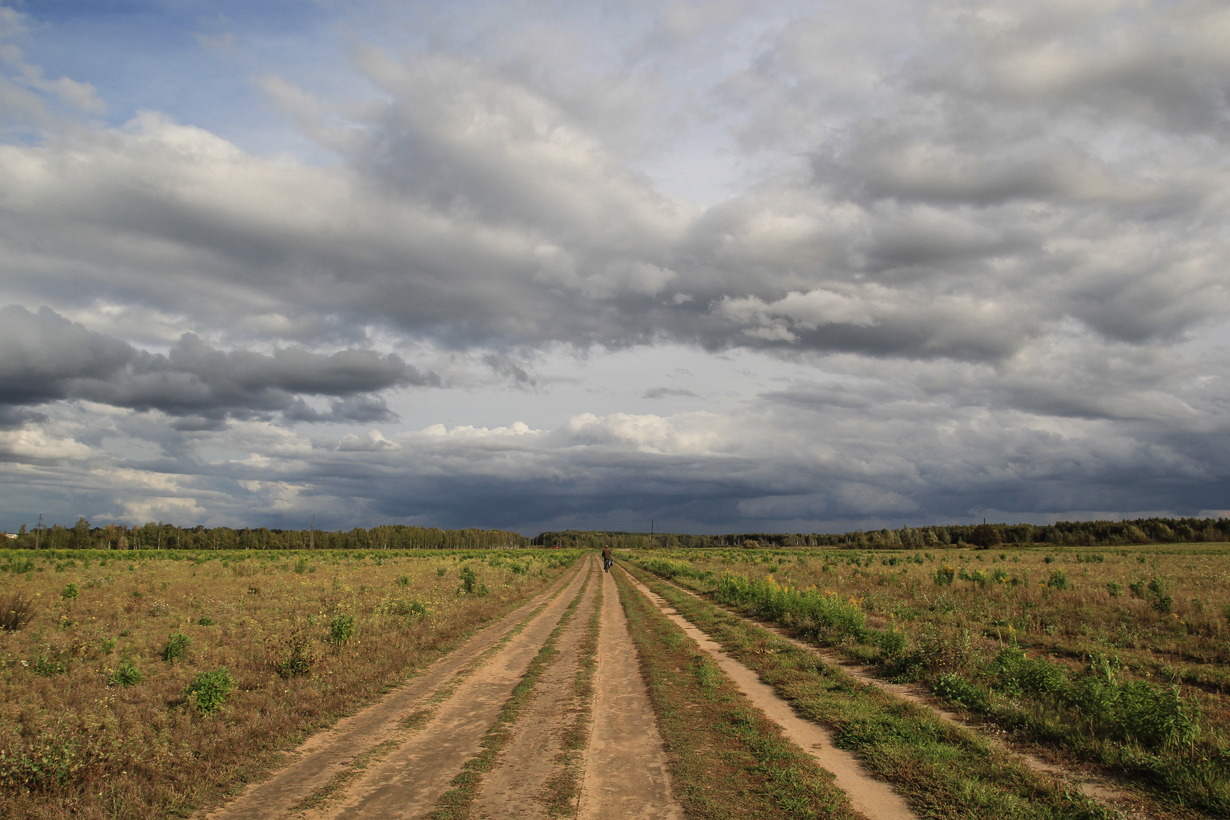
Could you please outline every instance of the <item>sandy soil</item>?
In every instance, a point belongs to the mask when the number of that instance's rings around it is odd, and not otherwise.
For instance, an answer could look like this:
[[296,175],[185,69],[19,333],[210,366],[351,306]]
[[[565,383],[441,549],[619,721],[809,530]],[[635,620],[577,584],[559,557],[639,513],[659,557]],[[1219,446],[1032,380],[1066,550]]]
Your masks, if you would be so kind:
[[673,820],[684,816],[672,798],[665,755],[646,687],[641,677],[637,657],[611,573],[604,573],[603,626],[599,641],[593,728],[585,763],[585,776],[578,817],[585,819],[626,818],[630,820]]

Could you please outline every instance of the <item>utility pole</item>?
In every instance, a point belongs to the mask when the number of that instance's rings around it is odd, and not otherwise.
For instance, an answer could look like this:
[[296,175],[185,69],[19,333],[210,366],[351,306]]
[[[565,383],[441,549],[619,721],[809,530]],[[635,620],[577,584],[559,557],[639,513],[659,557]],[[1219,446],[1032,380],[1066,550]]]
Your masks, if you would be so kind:
[[42,514],[39,514],[38,523],[36,529],[36,550],[38,549],[41,532]]

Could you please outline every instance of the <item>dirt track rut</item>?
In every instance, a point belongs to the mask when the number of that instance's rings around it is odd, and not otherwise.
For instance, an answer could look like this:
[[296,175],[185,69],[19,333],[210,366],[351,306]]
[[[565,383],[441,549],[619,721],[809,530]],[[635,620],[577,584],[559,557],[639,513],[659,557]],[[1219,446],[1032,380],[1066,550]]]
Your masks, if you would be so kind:
[[[552,803],[571,816],[673,819],[684,816],[670,795],[666,759],[612,579],[591,556],[556,584],[380,700],[305,742],[282,771],[265,781],[248,787],[237,799],[207,815],[206,820],[364,820],[429,817],[483,745],[537,655],[544,658],[533,689],[509,731],[504,748],[472,794],[470,816],[478,818],[544,817]],[[592,701],[575,694],[591,619],[599,600],[602,607]],[[589,727],[588,749],[566,749],[568,732],[584,734]],[[568,802],[560,806],[560,790],[572,778]]]

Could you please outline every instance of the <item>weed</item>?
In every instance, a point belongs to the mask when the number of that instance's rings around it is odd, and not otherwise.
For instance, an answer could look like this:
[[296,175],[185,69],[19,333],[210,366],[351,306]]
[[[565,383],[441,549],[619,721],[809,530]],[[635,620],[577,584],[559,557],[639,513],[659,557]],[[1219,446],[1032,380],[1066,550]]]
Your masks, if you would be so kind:
[[297,574],[302,574],[309,569],[309,560],[305,557],[299,557],[296,562],[294,568],[294,572]]
[[226,667],[221,667],[216,670],[198,673],[185,691],[185,695],[201,714],[206,715],[213,713],[225,702],[235,684],[234,680]]
[[77,598],[79,594],[78,586],[74,583],[70,583],[65,586],[61,592],[61,596],[63,599],[70,600]]
[[1112,598],[1116,598],[1120,597],[1122,589],[1121,585],[1115,581],[1109,581],[1106,585],[1107,591]]
[[118,642],[118,638],[105,638],[100,641],[100,646],[104,654],[109,655],[115,648]]
[[1068,590],[1068,580],[1065,571],[1058,569],[1050,570],[1050,574],[1046,584],[1048,588],[1059,590]]
[[126,688],[139,684],[143,680],[144,675],[139,668],[132,663],[126,660],[120,662],[108,677],[108,683],[112,686],[120,686]]
[[339,614],[334,616],[330,623],[330,630],[329,641],[337,645],[345,644],[354,634],[356,626],[356,621],[354,616],[349,614]]
[[460,591],[465,595],[485,596],[489,593],[486,585],[479,580],[477,575],[471,566],[467,565],[462,567],[460,574],[461,582],[461,586]]
[[396,583],[400,586],[405,587],[409,585],[410,581],[408,576],[403,574],[397,578]]
[[22,629],[34,616],[36,612],[32,599],[19,593],[13,593],[0,597],[0,629],[7,631],[16,631]]
[[34,672],[39,675],[45,677],[50,677],[63,674],[67,671],[67,664],[57,655],[51,655],[44,653],[38,656],[32,665]]
[[211,617],[207,616],[202,616],[197,620],[197,624],[201,626],[210,626],[215,624],[215,621]]
[[309,640],[307,636],[301,633],[295,633],[286,642],[286,654],[273,662],[272,666],[276,674],[283,679],[309,675],[315,660],[309,649]]
[[955,569],[948,565],[944,565],[935,570],[933,575],[936,586],[951,586],[956,576]]
[[399,599],[387,602],[382,608],[383,613],[401,617],[427,617],[429,613],[428,607],[421,601],[417,599]]
[[191,638],[183,633],[173,633],[168,639],[161,652],[161,656],[163,660],[170,663],[185,656],[188,648],[191,643]]

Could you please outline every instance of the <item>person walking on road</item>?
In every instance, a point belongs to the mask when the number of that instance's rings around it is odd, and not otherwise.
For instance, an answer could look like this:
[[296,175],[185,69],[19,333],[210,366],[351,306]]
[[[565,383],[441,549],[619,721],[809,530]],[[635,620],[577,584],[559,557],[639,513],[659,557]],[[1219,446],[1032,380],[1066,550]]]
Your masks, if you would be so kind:
[[602,554],[604,565],[604,572],[608,571],[613,564],[613,558],[612,551],[608,543],[604,548]]

